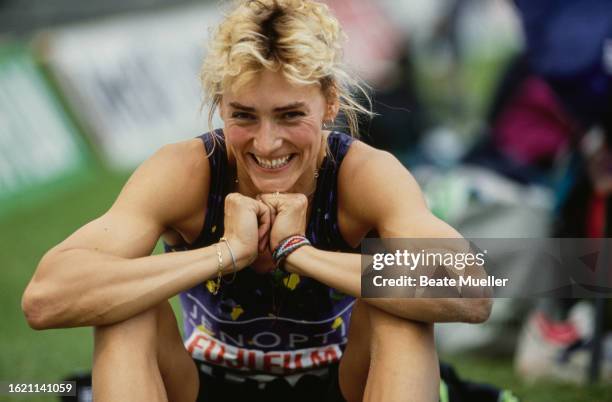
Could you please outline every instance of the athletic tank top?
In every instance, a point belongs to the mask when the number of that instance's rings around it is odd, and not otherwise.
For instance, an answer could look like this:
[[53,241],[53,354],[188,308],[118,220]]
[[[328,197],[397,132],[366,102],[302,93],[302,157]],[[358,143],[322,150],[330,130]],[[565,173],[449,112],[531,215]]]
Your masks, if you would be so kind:
[[[185,346],[194,359],[228,368],[252,373],[287,374],[322,367],[338,361],[346,344],[349,321],[354,299],[311,278],[277,271],[261,274],[247,267],[239,272],[232,284],[223,282],[217,294],[213,294],[215,283],[212,279],[179,294],[183,312]],[[328,137],[329,151],[320,168],[306,235],[315,248],[332,251],[358,252],[346,243],[339,232],[337,217],[337,176],[341,163],[353,140],[349,135],[332,131]],[[175,247],[165,246],[166,252],[196,249],[218,242],[224,231],[224,201],[231,183],[223,132],[218,131],[200,136],[209,155],[211,178],[207,209],[203,229],[194,244]],[[213,134],[218,141],[213,149]]]

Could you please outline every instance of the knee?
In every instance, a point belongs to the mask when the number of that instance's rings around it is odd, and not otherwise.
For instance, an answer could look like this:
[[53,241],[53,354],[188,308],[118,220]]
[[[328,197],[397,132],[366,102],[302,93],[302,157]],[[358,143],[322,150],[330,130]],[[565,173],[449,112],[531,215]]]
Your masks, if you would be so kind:
[[128,319],[112,324],[94,327],[94,347],[97,349],[104,348],[108,345],[115,349],[121,348],[122,346],[133,347],[139,349],[145,347],[155,348],[156,343],[157,321],[159,305],[136,315]]
[[417,348],[423,348],[428,350],[435,351],[435,346],[433,324],[414,321],[398,317],[390,314],[374,306],[367,306],[371,333],[371,344],[373,351],[377,348],[388,345],[394,348],[398,347],[407,348],[408,346],[412,349]]

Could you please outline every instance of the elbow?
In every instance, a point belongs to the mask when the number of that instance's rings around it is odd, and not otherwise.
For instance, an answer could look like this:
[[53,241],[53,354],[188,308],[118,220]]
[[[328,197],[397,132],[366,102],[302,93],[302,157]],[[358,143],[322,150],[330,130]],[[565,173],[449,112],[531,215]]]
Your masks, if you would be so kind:
[[464,307],[467,311],[465,311],[466,322],[471,323],[482,323],[488,320],[490,316],[493,304],[492,299],[488,298],[480,298],[476,299],[470,299],[469,301],[465,300],[466,304]]
[[66,318],[69,311],[61,308],[63,302],[59,298],[56,292],[46,288],[47,284],[38,284],[30,283],[24,292],[21,302],[21,307],[28,325],[35,330],[42,330],[72,326]]
[[70,326],[65,323],[68,312],[66,307],[72,305],[64,300],[66,296],[66,288],[59,286],[54,276],[48,273],[55,271],[52,267],[54,253],[49,252],[42,259],[39,264],[33,277],[24,291],[21,301],[21,307],[28,325],[35,330],[42,330]]
[[53,323],[47,308],[48,304],[45,300],[45,296],[33,286],[29,285],[25,291],[22,298],[21,305],[23,311],[27,322],[30,327],[35,330],[41,330],[53,328]]

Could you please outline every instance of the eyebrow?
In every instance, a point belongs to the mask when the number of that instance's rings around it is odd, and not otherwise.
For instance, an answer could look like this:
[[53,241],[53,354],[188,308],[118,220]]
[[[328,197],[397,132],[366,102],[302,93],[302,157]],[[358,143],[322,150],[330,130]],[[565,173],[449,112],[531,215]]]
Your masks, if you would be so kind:
[[[306,104],[303,102],[296,102],[279,107],[273,109],[274,112],[279,112],[306,107]],[[246,106],[236,102],[230,102],[229,105],[234,108],[237,109],[249,112],[255,112],[256,110],[254,107]]]
[[236,102],[230,102],[229,105],[234,108],[237,109],[249,112],[254,112],[255,110],[255,108],[246,106]]

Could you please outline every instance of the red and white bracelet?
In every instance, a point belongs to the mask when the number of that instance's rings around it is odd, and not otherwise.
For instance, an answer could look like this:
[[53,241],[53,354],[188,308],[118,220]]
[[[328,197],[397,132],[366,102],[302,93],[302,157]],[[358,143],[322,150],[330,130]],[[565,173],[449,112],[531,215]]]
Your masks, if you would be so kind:
[[281,241],[272,253],[272,257],[275,263],[276,267],[282,269],[282,265],[285,259],[293,252],[302,246],[311,245],[310,241],[306,237],[302,235],[292,235]]

